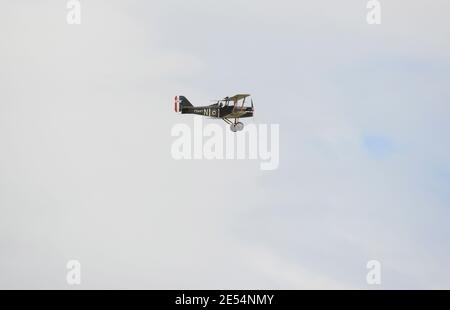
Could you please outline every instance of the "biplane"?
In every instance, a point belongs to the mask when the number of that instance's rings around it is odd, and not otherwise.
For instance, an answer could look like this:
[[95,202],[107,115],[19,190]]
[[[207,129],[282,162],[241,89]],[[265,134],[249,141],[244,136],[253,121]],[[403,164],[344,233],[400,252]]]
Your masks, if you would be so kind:
[[231,131],[236,132],[244,129],[244,124],[239,120],[242,118],[246,118],[253,117],[254,113],[254,107],[253,100],[248,101],[249,94],[239,94],[232,97],[226,97],[211,105],[194,107],[186,97],[182,96],[176,96],[174,106],[175,112],[183,114],[194,114],[212,118],[221,119],[230,125]]

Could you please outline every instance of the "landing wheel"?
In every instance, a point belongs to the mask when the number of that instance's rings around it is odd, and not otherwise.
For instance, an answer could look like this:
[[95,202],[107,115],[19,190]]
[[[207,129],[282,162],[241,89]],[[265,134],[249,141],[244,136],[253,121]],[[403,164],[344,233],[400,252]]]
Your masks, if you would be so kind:
[[242,131],[244,128],[244,124],[241,122],[239,122],[235,124],[235,127],[237,131]]
[[231,124],[230,127],[231,131],[233,132],[237,132],[238,130],[235,124]]

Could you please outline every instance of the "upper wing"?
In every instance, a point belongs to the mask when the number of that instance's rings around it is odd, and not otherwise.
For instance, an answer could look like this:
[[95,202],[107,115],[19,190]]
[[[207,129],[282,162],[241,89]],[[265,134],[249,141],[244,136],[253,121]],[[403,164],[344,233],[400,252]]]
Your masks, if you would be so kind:
[[250,94],[238,94],[232,97],[227,98],[228,100],[236,102],[240,100],[244,99],[250,96]]

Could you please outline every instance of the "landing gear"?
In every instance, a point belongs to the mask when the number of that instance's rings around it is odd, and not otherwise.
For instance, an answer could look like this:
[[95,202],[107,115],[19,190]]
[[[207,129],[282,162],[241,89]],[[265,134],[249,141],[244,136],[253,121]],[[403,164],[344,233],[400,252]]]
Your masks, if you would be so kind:
[[242,122],[238,122],[236,119],[234,123],[228,119],[224,118],[223,120],[228,124],[230,125],[230,128],[232,132],[242,131],[244,128],[244,124]]
[[244,128],[244,124],[241,122],[239,122],[235,124],[235,127],[237,131],[242,131]]

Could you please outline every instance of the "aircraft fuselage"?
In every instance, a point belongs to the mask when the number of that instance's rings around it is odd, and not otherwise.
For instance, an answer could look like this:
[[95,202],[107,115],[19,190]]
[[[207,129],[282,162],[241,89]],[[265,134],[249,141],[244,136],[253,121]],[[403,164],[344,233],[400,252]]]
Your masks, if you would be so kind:
[[253,110],[251,107],[237,108],[236,109],[232,106],[226,106],[222,107],[214,106],[206,106],[202,107],[183,107],[181,114],[193,114],[210,117],[217,118],[240,118],[253,117]]

